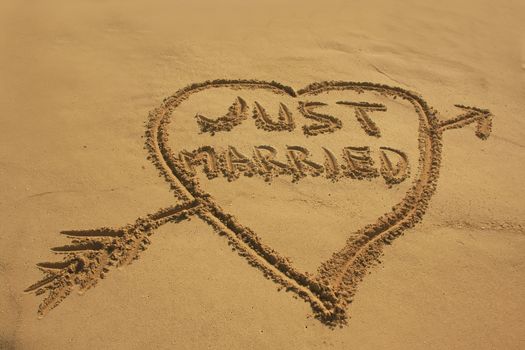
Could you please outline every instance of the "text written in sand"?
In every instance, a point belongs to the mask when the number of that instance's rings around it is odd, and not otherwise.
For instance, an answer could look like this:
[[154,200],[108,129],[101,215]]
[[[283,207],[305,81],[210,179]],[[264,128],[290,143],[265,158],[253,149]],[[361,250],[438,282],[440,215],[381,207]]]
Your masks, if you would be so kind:
[[[270,145],[254,145],[248,152],[232,145],[220,149],[207,145],[191,151],[183,150],[179,152],[179,159],[190,176],[196,176],[196,167],[201,166],[208,179],[212,179],[222,175],[231,181],[243,176],[259,176],[268,182],[278,175],[289,175],[295,182],[307,176],[322,176],[334,181],[346,178],[361,180],[382,177],[388,185],[399,184],[409,177],[408,155],[401,150],[385,146],[373,151],[366,145],[347,145],[336,153],[327,147],[322,147],[323,159],[312,159],[310,151],[306,148],[298,145],[290,145],[280,150]],[[303,121],[302,130],[306,136],[316,136],[321,134],[332,133],[343,128],[342,118],[319,112],[319,109],[328,104],[320,102],[307,102],[299,101],[296,108],[299,119],[286,104],[280,103],[277,117],[272,117],[260,103],[255,100],[252,115],[256,127],[267,132],[290,132],[296,129],[297,125],[296,121]],[[248,118],[250,108],[243,98],[237,97],[228,109],[226,114],[220,117],[212,118],[199,114],[195,116],[201,133],[229,132]],[[369,137],[381,138],[381,131],[370,115],[375,112],[387,112],[386,106],[378,103],[338,101],[337,104],[348,106],[350,112],[354,115],[362,129]]]

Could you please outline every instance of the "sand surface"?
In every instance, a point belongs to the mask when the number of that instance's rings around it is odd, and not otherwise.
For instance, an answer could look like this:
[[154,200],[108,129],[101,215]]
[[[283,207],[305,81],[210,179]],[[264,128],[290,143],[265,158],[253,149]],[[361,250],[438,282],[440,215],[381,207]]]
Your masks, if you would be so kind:
[[97,1],[0,1],[0,213],[0,349],[450,349],[525,349],[525,141],[525,7],[521,1],[356,1],[227,1],[220,2],[144,1]]

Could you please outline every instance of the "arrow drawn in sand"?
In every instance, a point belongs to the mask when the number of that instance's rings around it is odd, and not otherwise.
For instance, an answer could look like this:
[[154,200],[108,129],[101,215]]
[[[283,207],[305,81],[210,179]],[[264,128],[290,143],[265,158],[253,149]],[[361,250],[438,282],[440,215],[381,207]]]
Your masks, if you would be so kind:
[[[265,276],[310,303],[316,318],[331,327],[345,324],[347,307],[366,271],[377,262],[383,248],[421,220],[436,186],[440,168],[443,131],[460,128],[475,122],[477,126],[476,135],[483,140],[491,134],[492,116],[488,110],[457,105],[463,113],[451,120],[440,120],[435,112],[418,94],[396,87],[370,83],[332,81],[312,84],[298,91],[278,83],[252,80],[215,80],[188,86],[165,100],[162,105],[151,112],[146,133],[146,145],[150,158],[167,182],[180,204],[164,208],[120,228],[106,228],[61,232],[70,239],[70,244],[51,249],[64,257],[60,262],[44,262],[36,265],[44,274],[43,278],[25,290],[29,293],[46,294],[38,310],[41,317],[58,305],[74,290],[82,292],[96,285],[112,268],[126,265],[137,259],[150,243],[149,238],[158,226],[197,217],[210,225],[216,233],[225,237],[229,244],[251,265],[261,270]],[[295,268],[288,259],[262,242],[259,236],[221,208],[209,194],[202,190],[199,183],[187,169],[187,161],[177,158],[167,145],[167,129],[173,110],[193,94],[220,87],[225,87],[237,90],[248,89],[253,90],[262,89],[286,96],[307,98],[332,91],[370,91],[386,97],[406,100],[414,107],[419,121],[419,144],[420,160],[417,174],[412,185],[401,202],[394,206],[391,212],[386,213],[370,224],[353,233],[344,247],[320,266],[316,275],[304,273]],[[203,132],[228,131],[247,116],[248,108],[244,100],[238,97],[225,116],[215,120],[197,116]],[[286,130],[293,128],[290,111],[281,106],[281,124],[272,121],[263,109],[256,105],[257,111],[254,115],[259,127],[267,131]],[[360,103],[343,102],[343,104],[362,109],[356,116],[371,136],[378,137],[380,131],[365,110],[384,110],[383,106],[367,105]],[[323,133],[339,127],[338,122],[330,116],[310,111],[308,116],[325,126]],[[382,163],[395,175],[403,173],[405,163],[401,162],[395,168],[383,153]],[[274,150],[269,146],[262,146],[257,149],[271,155]],[[286,165],[275,162],[273,166],[282,168]],[[332,169],[336,162],[332,158]],[[309,137],[316,137],[311,131]],[[383,152],[391,149],[384,147]]]

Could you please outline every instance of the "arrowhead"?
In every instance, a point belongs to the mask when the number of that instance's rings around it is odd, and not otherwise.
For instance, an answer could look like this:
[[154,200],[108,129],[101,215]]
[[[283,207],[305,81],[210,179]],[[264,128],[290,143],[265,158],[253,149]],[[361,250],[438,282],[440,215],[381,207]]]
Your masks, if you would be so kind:
[[491,133],[492,125],[492,118],[493,116],[489,110],[466,106],[457,104],[456,106],[465,112],[454,118],[449,120],[441,121],[439,124],[439,129],[443,131],[451,129],[458,129],[475,122],[476,124],[476,136],[483,140],[487,139]]

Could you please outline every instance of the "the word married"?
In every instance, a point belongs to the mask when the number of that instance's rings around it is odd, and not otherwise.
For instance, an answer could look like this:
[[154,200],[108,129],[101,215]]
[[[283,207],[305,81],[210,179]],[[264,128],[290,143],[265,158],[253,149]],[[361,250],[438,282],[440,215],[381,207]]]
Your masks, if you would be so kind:
[[238,179],[241,175],[250,177],[255,176],[260,176],[269,182],[275,177],[282,175],[290,175],[295,182],[307,176],[317,177],[322,175],[328,179],[335,181],[345,178],[349,178],[358,180],[371,179],[381,176],[389,186],[403,182],[409,175],[409,165],[407,155],[402,151],[387,147],[380,147],[378,152],[380,165],[377,169],[369,147],[343,147],[342,152],[342,162],[328,149],[323,147],[324,163],[316,162],[310,159],[310,152],[306,148],[299,146],[286,146],[284,159],[278,159],[278,152],[274,147],[266,145],[254,146],[251,155],[247,156],[233,146],[229,146],[225,149],[216,149],[211,146],[204,146],[190,152],[186,150],[179,152],[179,161],[186,173],[193,177],[196,176],[196,167],[201,165],[203,171],[209,179],[216,178],[221,174],[231,181]]

